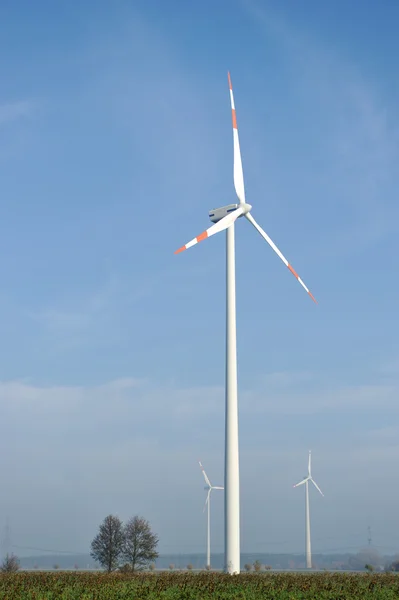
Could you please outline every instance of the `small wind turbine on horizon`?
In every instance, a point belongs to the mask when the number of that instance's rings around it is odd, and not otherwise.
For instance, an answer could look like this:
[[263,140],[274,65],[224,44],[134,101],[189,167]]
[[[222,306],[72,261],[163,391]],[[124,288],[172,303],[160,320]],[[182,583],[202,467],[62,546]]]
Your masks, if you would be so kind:
[[295,488],[301,485],[305,484],[305,490],[306,488],[305,497],[306,526],[306,568],[312,568],[311,545],[310,524],[309,492],[309,481],[311,481],[318,491],[324,498],[324,495],[317,484],[312,477],[311,472],[311,452],[309,449],[308,468],[308,476],[298,483],[292,486]]
[[211,491],[215,489],[216,490],[224,490],[224,487],[218,486],[212,486],[208,477],[201,462],[199,460],[199,464],[203,474],[205,480],[206,486],[203,488],[208,491],[203,511],[204,512],[206,507],[208,508],[207,515],[207,561],[206,565],[209,570],[211,568],[210,555],[210,501]]
[[252,206],[246,203],[243,172],[238,133],[237,122],[231,79],[228,72],[228,80],[232,114],[234,161],[233,176],[235,189],[239,202],[211,210],[208,217],[214,224],[175,252],[176,255],[215,234],[226,230],[226,360],[225,383],[225,464],[224,477],[225,499],[225,571],[231,574],[240,572],[240,510],[239,465],[238,410],[237,373],[236,320],[235,257],[235,221],[243,215],[248,220],[271,247],[309,295],[315,303],[316,300],[292,266],[267,234],[254,219],[251,213]]

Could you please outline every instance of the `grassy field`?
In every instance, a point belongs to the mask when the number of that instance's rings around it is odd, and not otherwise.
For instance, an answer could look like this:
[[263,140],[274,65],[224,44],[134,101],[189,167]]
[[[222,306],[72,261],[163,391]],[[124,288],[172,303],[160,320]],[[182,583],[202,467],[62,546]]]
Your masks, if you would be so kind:
[[234,600],[300,600],[304,599],[325,600],[363,599],[372,600],[399,600],[399,577],[394,574],[312,573],[308,574],[288,573],[256,573],[231,576],[220,573],[163,572],[158,574],[140,573],[132,575],[76,572],[40,573],[21,572],[14,574],[0,574],[0,600],[122,600],[126,599],[205,600],[209,599]]

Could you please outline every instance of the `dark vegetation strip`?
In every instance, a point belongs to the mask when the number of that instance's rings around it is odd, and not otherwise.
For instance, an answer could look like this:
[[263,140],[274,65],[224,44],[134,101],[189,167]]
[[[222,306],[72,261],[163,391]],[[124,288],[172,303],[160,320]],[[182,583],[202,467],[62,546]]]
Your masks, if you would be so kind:
[[393,573],[374,574],[332,573],[256,573],[231,576],[221,573],[204,572],[198,573],[174,572],[123,574],[64,572],[53,573],[41,572],[21,572],[13,574],[0,574],[0,600],[122,600],[126,599],[145,600],[155,600],[159,598],[166,600],[206,600],[210,599],[233,600],[345,600],[349,599],[378,600],[399,600],[399,577]]

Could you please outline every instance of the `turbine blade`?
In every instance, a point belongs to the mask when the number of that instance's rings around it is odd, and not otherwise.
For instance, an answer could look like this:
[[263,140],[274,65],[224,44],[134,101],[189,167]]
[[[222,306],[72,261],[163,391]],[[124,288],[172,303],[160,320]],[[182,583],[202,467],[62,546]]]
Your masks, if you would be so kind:
[[211,487],[208,491],[204,506],[203,511],[204,513],[206,508],[206,507],[208,503],[210,494],[211,492]]
[[308,474],[310,478],[311,475],[311,451],[309,450],[308,467]]
[[206,484],[210,487],[212,487],[209,478],[207,476],[205,471],[201,462],[199,460],[199,464],[203,474]]
[[201,241],[207,238],[228,228],[243,212],[243,208],[240,207],[235,210],[224,217],[205,231],[182,247],[175,251],[175,255],[191,247]]
[[320,488],[319,487],[316,483],[311,477],[310,480],[314,485],[321,495],[324,497],[324,495]]
[[233,135],[234,153],[234,168],[233,172],[234,176],[234,184],[237,195],[241,204],[245,204],[245,193],[243,172],[241,156],[238,133],[236,113],[233,92],[230,74],[228,72],[228,77],[232,114]]
[[212,486],[212,489],[220,490],[224,490],[224,487],[218,486]]
[[258,224],[255,220],[250,213],[246,213],[245,216],[252,224],[257,230],[260,234],[268,243],[299,282],[309,295],[317,305],[317,302],[312,294],[301,279],[285,257],[284,256],[271,239],[266,233]]
[[307,477],[298,483],[292,486],[295,488],[305,483],[309,480],[309,477]]

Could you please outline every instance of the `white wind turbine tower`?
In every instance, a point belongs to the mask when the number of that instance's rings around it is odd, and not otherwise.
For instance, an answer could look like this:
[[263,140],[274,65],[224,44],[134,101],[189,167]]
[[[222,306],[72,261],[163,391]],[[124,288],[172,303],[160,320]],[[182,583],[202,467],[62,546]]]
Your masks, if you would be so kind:
[[239,500],[239,458],[238,425],[237,375],[236,340],[236,304],[235,281],[235,235],[234,222],[243,215],[255,228],[271,247],[315,302],[314,298],[299,276],[271,239],[257,223],[250,213],[252,206],[246,203],[243,173],[235,108],[230,74],[228,74],[232,114],[234,153],[234,186],[239,200],[239,204],[232,204],[210,211],[209,216],[214,225],[177,250],[175,254],[183,251],[219,232],[226,230],[226,368],[225,395],[225,550],[225,570],[230,574],[240,572],[240,523]]
[[306,564],[307,568],[312,568],[311,547],[310,524],[309,492],[309,481],[313,483],[313,484],[322,496],[324,495],[312,477],[311,472],[311,452],[309,449],[308,470],[308,476],[298,483],[293,486],[294,488],[304,484],[306,489],[305,496],[306,525]]
[[210,554],[210,499],[212,490],[223,490],[224,488],[220,486],[212,486],[208,477],[205,471],[201,462],[199,460],[199,464],[203,474],[205,481],[206,485],[204,489],[208,491],[204,507],[204,512],[207,505],[207,562],[206,564],[209,569],[211,567]]

